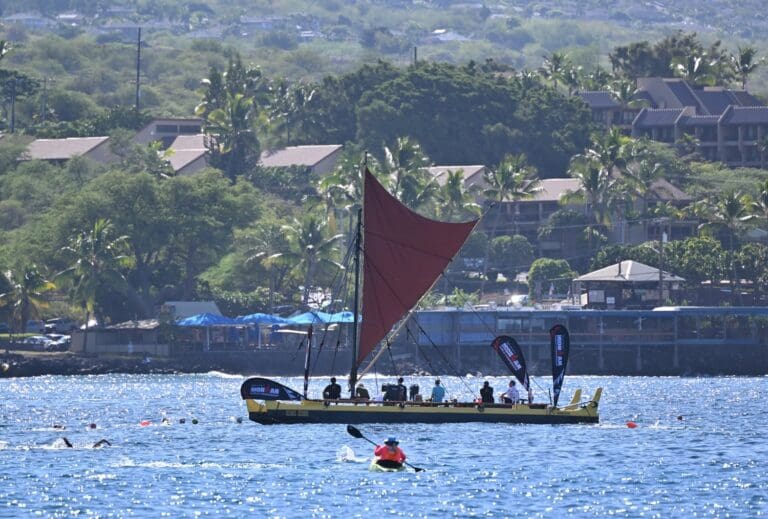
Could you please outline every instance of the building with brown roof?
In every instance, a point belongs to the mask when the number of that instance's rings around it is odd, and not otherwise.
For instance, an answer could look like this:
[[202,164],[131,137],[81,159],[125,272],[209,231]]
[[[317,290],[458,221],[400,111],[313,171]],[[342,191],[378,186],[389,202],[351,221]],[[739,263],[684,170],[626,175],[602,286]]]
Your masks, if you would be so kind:
[[162,118],[153,120],[138,131],[134,138],[134,142],[145,145],[157,141],[161,141],[163,149],[168,149],[178,136],[185,135],[197,135],[202,133],[202,120],[198,118]]
[[169,161],[176,175],[192,175],[208,167],[208,151],[205,145],[205,136],[202,134],[194,135],[180,135],[176,137],[168,149],[170,152]]
[[667,300],[673,298],[686,279],[636,261],[626,260],[575,278],[572,282],[572,293],[579,306],[594,309],[648,309],[663,305]]
[[59,139],[37,139],[31,142],[19,160],[42,160],[61,164],[74,157],[84,157],[100,163],[110,163],[116,161],[118,157],[109,148],[109,137],[82,137]]
[[343,147],[342,145],[303,145],[299,146],[291,146],[280,149],[263,151],[261,154],[260,165],[264,167],[290,167],[294,166],[305,167],[309,169],[311,174],[322,175],[329,173],[334,169],[339,158]]
[[593,119],[608,128],[616,126],[634,137],[647,137],[653,140],[672,144],[687,138],[696,143],[696,151],[705,160],[722,162],[732,167],[768,167],[768,157],[758,144],[768,136],[768,107],[762,105],[759,100],[744,90],[733,90],[721,87],[694,87],[681,78],[638,78],[636,99],[646,105],[640,109],[622,106],[607,92],[582,92],[578,94],[592,109]]

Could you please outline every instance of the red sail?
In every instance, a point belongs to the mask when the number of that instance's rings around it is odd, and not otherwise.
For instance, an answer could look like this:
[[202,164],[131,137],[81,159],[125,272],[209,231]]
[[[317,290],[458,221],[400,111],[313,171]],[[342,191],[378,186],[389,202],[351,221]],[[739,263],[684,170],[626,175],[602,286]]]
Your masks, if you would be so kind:
[[386,335],[397,321],[415,306],[419,300],[430,288],[459,250],[476,224],[477,220],[461,223],[448,223],[431,220],[413,212],[386,191],[367,169],[365,175],[363,249],[363,300],[361,328],[357,362],[358,366],[373,349]]

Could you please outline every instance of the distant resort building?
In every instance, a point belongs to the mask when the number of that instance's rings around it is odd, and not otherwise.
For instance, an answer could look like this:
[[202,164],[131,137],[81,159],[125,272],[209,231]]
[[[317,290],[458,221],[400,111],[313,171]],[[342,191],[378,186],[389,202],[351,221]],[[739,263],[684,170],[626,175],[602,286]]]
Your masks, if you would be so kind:
[[592,110],[593,119],[606,128],[617,127],[624,133],[633,137],[647,137],[656,141],[673,144],[686,138],[694,140],[697,152],[704,160],[721,162],[731,167],[755,167],[764,168],[768,166],[768,157],[758,144],[768,136],[768,107],[745,90],[734,90],[721,87],[694,87],[684,80],[677,78],[639,78],[637,82],[636,107],[623,106],[606,91],[585,91],[577,93]]

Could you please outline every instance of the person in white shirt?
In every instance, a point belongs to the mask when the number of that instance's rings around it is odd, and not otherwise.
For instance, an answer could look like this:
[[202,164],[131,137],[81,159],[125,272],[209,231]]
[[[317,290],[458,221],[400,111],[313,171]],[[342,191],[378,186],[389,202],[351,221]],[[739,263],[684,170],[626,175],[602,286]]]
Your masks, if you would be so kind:
[[519,393],[516,387],[516,384],[514,380],[511,380],[507,389],[502,395],[502,399],[503,403],[514,404],[518,403],[519,399]]

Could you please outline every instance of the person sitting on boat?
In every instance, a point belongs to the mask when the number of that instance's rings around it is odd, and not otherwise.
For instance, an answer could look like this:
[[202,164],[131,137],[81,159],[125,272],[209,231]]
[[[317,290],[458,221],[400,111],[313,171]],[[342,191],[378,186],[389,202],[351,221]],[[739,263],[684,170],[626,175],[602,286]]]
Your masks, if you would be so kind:
[[398,385],[391,384],[387,386],[384,396],[384,400],[389,402],[406,401],[407,399],[407,389],[403,383],[404,379],[402,377],[398,379]]
[[364,384],[361,383],[357,385],[355,397],[358,399],[364,400],[368,400],[370,399],[370,395],[368,391],[365,387]]
[[494,403],[493,389],[486,380],[480,390],[481,399],[482,403]]
[[376,462],[386,462],[381,465],[385,465],[388,463],[394,463],[402,465],[406,459],[406,454],[398,447],[399,443],[395,436],[389,436],[382,446],[376,445],[374,451],[374,455],[376,458]]
[[408,392],[406,387],[404,384],[404,380],[402,377],[398,378],[397,391],[399,396],[398,399],[400,401],[406,401],[408,397]]
[[336,377],[331,377],[329,386],[328,384],[323,391],[323,398],[327,400],[335,399],[339,399],[341,395],[341,387],[336,381]]
[[442,403],[445,396],[445,388],[441,384],[440,379],[436,379],[434,387],[432,388],[431,399],[432,403]]
[[502,395],[503,403],[510,404],[514,404],[518,403],[519,399],[519,393],[516,387],[516,384],[514,380],[511,380],[507,389]]

